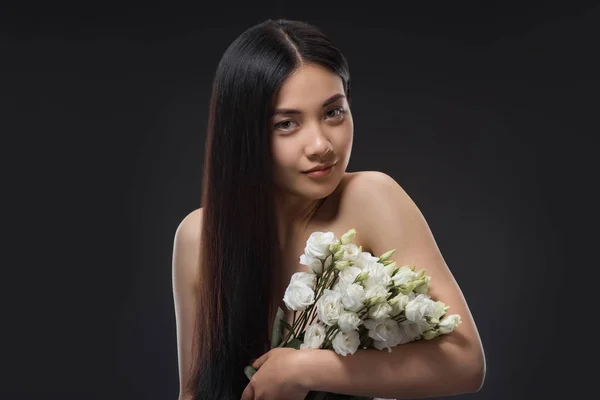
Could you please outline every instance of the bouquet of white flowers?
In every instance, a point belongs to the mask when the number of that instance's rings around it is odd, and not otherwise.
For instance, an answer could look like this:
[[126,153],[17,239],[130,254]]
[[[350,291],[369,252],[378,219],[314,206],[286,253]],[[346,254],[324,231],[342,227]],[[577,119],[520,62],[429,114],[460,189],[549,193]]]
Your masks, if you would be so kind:
[[[394,346],[421,339],[430,340],[440,335],[452,332],[462,322],[459,314],[446,315],[449,307],[442,302],[432,300],[428,294],[428,288],[431,277],[425,274],[425,270],[416,271],[413,265],[397,266],[391,257],[396,250],[391,250],[378,257],[364,251],[353,242],[357,230],[351,228],[339,239],[331,232],[315,232],[310,235],[303,253],[300,257],[300,263],[308,267],[306,272],[297,272],[292,275],[283,299],[287,308],[293,312],[293,321],[291,325],[284,320],[284,312],[279,308],[276,316],[271,339],[271,347],[292,347],[298,349],[332,349],[338,354],[345,356],[354,354],[360,347],[391,351]],[[320,392],[310,392],[306,399],[368,399],[362,397]],[[256,371],[249,365],[244,371],[249,379]]]

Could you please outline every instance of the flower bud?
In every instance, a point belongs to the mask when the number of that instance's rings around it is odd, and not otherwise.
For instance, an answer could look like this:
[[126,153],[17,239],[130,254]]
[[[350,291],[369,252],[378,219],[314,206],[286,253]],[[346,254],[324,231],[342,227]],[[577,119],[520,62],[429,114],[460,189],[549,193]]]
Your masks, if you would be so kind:
[[412,283],[416,283],[415,287],[413,289],[415,293],[421,294],[425,294],[427,293],[429,288],[429,284],[428,284],[431,278],[432,277],[426,276],[423,278],[415,281]]
[[369,275],[369,273],[368,271],[364,271],[360,273],[359,273],[356,278],[355,277],[354,283],[361,283],[367,279]]
[[345,253],[345,250],[343,249],[339,249],[338,251],[334,253],[334,259],[338,260],[343,258]]
[[394,249],[387,251],[387,252],[380,256],[378,262],[381,262],[389,260],[391,256],[392,256],[395,251],[395,249]]
[[346,268],[350,265],[350,262],[345,260],[338,260],[334,262],[334,268],[340,271],[341,271]]
[[395,273],[397,271],[396,264],[397,263],[393,262],[384,267],[384,269],[389,276],[392,277]]
[[348,261],[338,260],[333,263],[333,267],[339,271],[341,271],[345,269],[350,265],[350,261]]
[[333,262],[333,255],[330,254],[326,259],[324,263],[324,271],[330,270],[329,269]]
[[462,323],[461,316],[457,314],[446,316],[440,321],[438,328],[441,334],[447,334],[453,331]]
[[338,240],[336,240],[330,244],[329,247],[329,251],[334,254],[338,252],[340,249],[340,241]]
[[440,335],[440,333],[437,329],[433,329],[423,333],[423,339],[428,340],[430,340]]
[[341,240],[341,244],[343,245],[352,242],[356,234],[356,229],[353,228],[349,230],[344,234],[342,235]]

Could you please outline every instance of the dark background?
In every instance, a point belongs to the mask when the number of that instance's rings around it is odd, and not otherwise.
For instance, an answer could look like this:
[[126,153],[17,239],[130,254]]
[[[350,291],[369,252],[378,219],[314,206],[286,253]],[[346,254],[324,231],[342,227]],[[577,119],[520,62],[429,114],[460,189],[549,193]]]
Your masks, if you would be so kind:
[[0,392],[5,399],[177,399],[178,387],[175,322],[171,286],[171,256],[174,232],[182,218],[199,206],[205,133],[211,80],[220,57],[232,40],[250,26],[267,18],[301,19],[321,27],[347,55],[352,74],[355,139],[349,170],[380,170],[393,176],[417,203],[429,223],[443,255],[462,288],[478,326],[487,357],[487,378],[480,392],[462,397],[480,399],[572,398],[594,382],[572,355],[588,356],[574,345],[595,338],[589,319],[574,318],[574,311],[591,309],[579,294],[590,277],[578,261],[586,242],[582,233],[589,226],[585,206],[595,204],[583,190],[595,184],[593,139],[598,130],[598,45],[600,18],[598,2],[469,4],[461,3],[390,4],[331,2],[314,5],[264,7],[228,4],[164,8],[81,4],[74,7],[4,4],[0,13],[0,51],[3,171],[5,187],[4,227],[8,233],[3,296],[3,375]]

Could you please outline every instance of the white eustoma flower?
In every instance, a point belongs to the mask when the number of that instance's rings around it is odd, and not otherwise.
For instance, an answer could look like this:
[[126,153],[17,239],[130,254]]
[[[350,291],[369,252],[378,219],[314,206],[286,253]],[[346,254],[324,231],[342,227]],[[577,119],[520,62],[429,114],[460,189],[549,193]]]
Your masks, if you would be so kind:
[[398,286],[402,284],[406,284],[413,281],[417,279],[418,273],[414,272],[410,267],[406,266],[402,266],[396,273],[392,278],[395,286]]
[[398,324],[400,329],[400,334],[398,344],[403,344],[414,341],[420,339],[421,335],[426,331],[430,329],[429,325],[425,323],[417,323],[407,320],[406,320]]
[[354,261],[355,265],[362,270],[363,270],[367,269],[370,265],[378,263],[379,258],[372,255],[371,253],[367,252],[360,252]]
[[343,307],[347,310],[357,312],[363,307],[366,296],[364,289],[360,284],[356,283],[356,284],[345,285],[340,287],[342,296],[341,300]]
[[378,321],[382,321],[386,319],[390,318],[390,314],[392,310],[392,306],[390,306],[387,302],[383,302],[374,305],[369,309],[368,316],[371,319]]
[[333,232],[313,232],[309,237],[306,242],[306,246],[304,252],[305,255],[310,258],[317,258],[321,260],[325,260],[331,253],[328,247],[337,240],[335,237]]
[[405,314],[407,319],[413,322],[420,322],[424,320],[426,316],[430,317],[434,317],[439,315],[440,311],[438,304],[434,301],[426,294],[419,294],[405,306]]
[[297,284],[303,284],[309,287],[314,290],[316,283],[317,277],[314,273],[310,272],[296,272],[291,276],[290,281],[290,285]]
[[348,243],[348,244],[341,245],[341,250],[343,250],[343,255],[341,259],[341,260],[346,261],[351,261],[355,262],[360,254],[361,254],[361,250],[356,244],[352,243]]
[[338,276],[338,282],[342,282],[348,284],[353,284],[357,276],[361,273],[361,269],[357,267],[353,266],[349,266],[341,271]]
[[300,349],[318,349],[323,344],[326,334],[326,327],[320,323],[316,323],[311,325],[306,329],[304,338],[304,342],[300,345]]
[[357,330],[360,325],[362,321],[356,312],[344,311],[340,316],[338,320],[338,325],[343,332],[349,332]]
[[357,350],[360,344],[360,337],[357,331],[348,332],[338,331],[338,332],[333,339],[332,342],[333,347],[336,353],[345,356],[349,354],[354,354]]
[[323,271],[323,262],[319,259],[315,257],[310,257],[304,254],[303,253],[300,257],[300,264],[307,266],[315,273],[320,275]]
[[462,322],[460,315],[456,314],[452,314],[445,317],[440,321],[439,325],[439,329],[440,333],[445,334],[451,333],[453,331],[459,326]]
[[289,310],[298,311],[304,311],[308,306],[312,305],[315,301],[315,293],[313,289],[306,285],[302,283],[295,283],[288,286],[285,292],[283,299],[286,305]]
[[362,270],[368,272],[368,277],[363,283],[366,289],[376,286],[382,286],[387,288],[393,280],[390,277],[387,273],[383,264],[379,263],[372,263],[368,265]]
[[333,325],[337,323],[340,315],[344,309],[341,300],[342,296],[340,292],[335,290],[325,289],[317,302],[316,306],[317,308],[317,314],[320,321],[329,326]]
[[374,339],[373,346],[379,350],[386,348],[391,352],[391,348],[397,345],[401,335],[399,325],[395,320],[391,319],[380,321],[370,319],[363,321],[368,330],[368,336]]

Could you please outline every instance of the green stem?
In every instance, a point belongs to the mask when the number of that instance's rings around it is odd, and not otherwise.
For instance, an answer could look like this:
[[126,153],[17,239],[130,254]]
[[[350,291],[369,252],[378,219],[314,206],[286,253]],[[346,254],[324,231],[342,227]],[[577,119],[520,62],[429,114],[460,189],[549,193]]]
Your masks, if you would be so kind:
[[339,327],[336,325],[332,325],[334,326],[329,327],[326,333],[326,335],[323,348],[325,349],[329,349],[331,345],[332,339],[339,330]]
[[[315,294],[315,299],[319,299],[324,291],[324,290],[327,285],[330,276],[333,270],[333,266],[331,269],[326,271],[322,274],[320,279],[318,280],[316,289]],[[300,331],[304,330],[307,324],[311,324],[317,314],[316,301],[310,308],[306,310],[308,315],[306,319],[302,322],[305,322]]]
[[295,322],[292,326],[292,330],[288,332],[283,341],[281,347],[285,347],[288,343],[289,338],[290,339],[292,335],[293,335],[295,339],[298,335],[296,334],[296,330],[297,326],[301,324],[301,323],[306,317],[306,312],[303,312],[301,316]]

